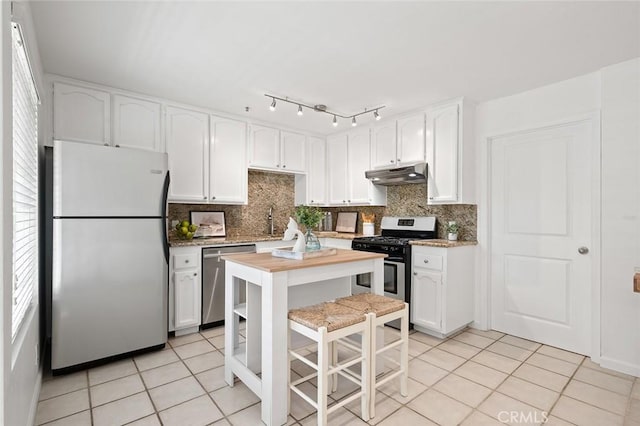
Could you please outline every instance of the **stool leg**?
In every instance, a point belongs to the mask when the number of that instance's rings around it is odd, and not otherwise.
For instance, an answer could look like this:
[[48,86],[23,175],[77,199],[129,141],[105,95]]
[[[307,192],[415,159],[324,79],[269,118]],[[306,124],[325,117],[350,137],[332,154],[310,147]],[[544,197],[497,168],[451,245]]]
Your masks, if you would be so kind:
[[405,304],[404,313],[401,319],[401,337],[402,341],[401,348],[401,354],[400,366],[402,373],[400,376],[400,394],[405,397],[408,396],[408,350],[409,346],[408,329],[408,306],[409,305]]
[[368,385],[369,391],[369,418],[375,418],[375,404],[376,386],[377,350],[377,344],[376,339],[377,335],[376,316],[376,314],[369,314],[371,323],[369,341],[369,381]]
[[[334,367],[337,365],[338,361],[338,345],[335,341],[331,343],[331,362],[330,364]],[[332,375],[331,380],[331,393],[336,392],[338,387],[338,374],[336,373]]]
[[363,394],[361,398],[361,416],[364,421],[368,421],[370,418],[370,414],[371,380],[371,319],[376,315],[366,314],[366,320],[368,323],[363,333],[361,347],[363,360],[361,367],[361,390]]
[[327,341],[327,331],[326,327],[319,328],[318,357],[318,372],[317,381],[318,385],[317,394],[317,403],[318,407],[317,416],[318,426],[327,426],[327,407],[328,377],[328,367],[330,354],[329,345]]
[[291,363],[292,357],[289,352],[291,349],[291,329],[289,325],[287,332],[287,359],[288,357],[287,370],[287,412],[289,413],[291,410],[291,387],[290,389],[291,383]]

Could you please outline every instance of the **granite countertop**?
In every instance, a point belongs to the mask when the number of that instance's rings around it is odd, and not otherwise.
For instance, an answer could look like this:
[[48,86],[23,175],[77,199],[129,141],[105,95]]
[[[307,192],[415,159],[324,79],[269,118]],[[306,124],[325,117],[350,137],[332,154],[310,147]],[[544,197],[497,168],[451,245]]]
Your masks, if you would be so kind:
[[319,238],[334,238],[339,239],[352,240],[355,238],[359,238],[364,236],[363,234],[349,233],[344,233],[333,231],[319,231],[313,233]]
[[[268,235],[262,235],[260,236],[240,236],[228,237],[206,238],[195,238],[191,240],[185,240],[170,238],[169,243],[170,247],[199,246],[219,245],[230,244],[237,244],[257,242],[276,241],[283,241],[281,235],[276,235],[272,236]],[[352,239],[363,236],[361,234],[343,233],[325,231],[321,232],[313,232],[319,238],[331,238],[352,240]],[[292,245],[295,241],[289,241]]]
[[478,244],[477,241],[452,241],[441,239],[431,239],[427,240],[421,240],[411,241],[410,244],[416,246],[425,246],[436,247],[449,248],[465,246],[476,245]]
[[275,241],[282,240],[282,237],[278,235],[273,236],[266,235],[262,236],[241,236],[227,237],[205,238],[195,238],[191,240],[171,239],[169,241],[169,245],[173,247],[194,246],[212,245],[233,244],[250,243],[254,242]]

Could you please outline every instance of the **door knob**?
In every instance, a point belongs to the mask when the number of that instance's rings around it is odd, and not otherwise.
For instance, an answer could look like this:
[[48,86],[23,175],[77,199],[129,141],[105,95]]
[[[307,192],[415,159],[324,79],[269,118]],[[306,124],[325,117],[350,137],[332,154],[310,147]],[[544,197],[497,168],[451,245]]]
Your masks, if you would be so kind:
[[588,247],[583,246],[578,248],[578,253],[583,255],[589,253],[589,251]]

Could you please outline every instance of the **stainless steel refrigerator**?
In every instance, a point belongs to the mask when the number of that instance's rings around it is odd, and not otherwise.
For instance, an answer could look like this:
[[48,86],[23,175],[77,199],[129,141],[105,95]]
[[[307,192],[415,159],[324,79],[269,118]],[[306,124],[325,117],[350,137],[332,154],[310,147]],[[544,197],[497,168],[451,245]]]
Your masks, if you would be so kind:
[[52,197],[51,340],[51,366],[54,373],[68,371],[128,353],[165,346],[167,337],[168,251],[166,213],[169,178],[166,154],[139,150],[55,140],[52,158],[53,183]]

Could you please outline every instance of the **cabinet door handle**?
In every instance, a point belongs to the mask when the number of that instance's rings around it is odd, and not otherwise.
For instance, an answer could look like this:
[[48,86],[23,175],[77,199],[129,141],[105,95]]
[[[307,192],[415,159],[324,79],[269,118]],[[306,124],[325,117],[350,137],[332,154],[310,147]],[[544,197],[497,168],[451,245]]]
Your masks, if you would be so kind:
[[433,200],[435,198],[433,197],[429,197],[430,200]]
[[217,198],[214,196],[210,198],[213,200],[214,200]]
[[351,201],[352,200],[348,200],[346,201],[350,203]]
[[399,158],[398,157],[397,162],[400,162],[402,160]]
[[199,274],[195,273],[194,272],[193,276],[197,276]]
[[286,168],[286,165],[282,165],[282,168]]
[[185,263],[189,263],[189,260],[187,259],[186,258]]
[[413,272],[413,275],[417,276],[419,274],[417,272]]
[[116,148],[120,148],[120,145],[116,144],[115,146]]
[[424,261],[422,261],[426,264],[429,263],[428,259],[424,259]]
[[109,144],[107,143],[102,144],[105,146],[109,146]]
[[394,163],[394,162],[393,158],[391,161],[390,159],[390,163]]
[[280,166],[280,164],[276,164],[276,167],[279,168]]

